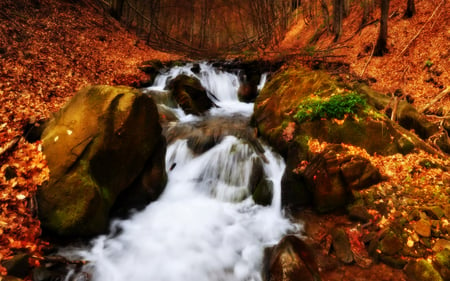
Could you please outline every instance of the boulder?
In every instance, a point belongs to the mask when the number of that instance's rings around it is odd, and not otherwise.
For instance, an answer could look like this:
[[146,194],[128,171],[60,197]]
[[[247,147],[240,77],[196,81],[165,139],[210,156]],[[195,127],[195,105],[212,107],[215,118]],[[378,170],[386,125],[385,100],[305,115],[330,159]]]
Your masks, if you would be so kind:
[[275,246],[266,251],[263,273],[265,281],[292,281],[296,280],[309,281],[317,281],[321,280],[317,264],[315,260],[315,256],[310,247],[301,239],[293,235],[287,235]]
[[306,180],[308,188],[313,196],[313,204],[317,211],[322,212],[330,211],[345,205],[352,200],[352,190],[357,190],[366,188],[381,181],[382,178],[380,172],[366,159],[358,155],[352,155],[345,148],[340,145],[327,145],[324,150],[313,158],[302,174]]
[[[312,197],[308,200],[302,197],[306,193],[304,185],[311,187],[311,177],[305,179],[303,162],[310,162],[318,155],[310,150],[310,141],[316,141],[320,143],[337,144],[345,143],[365,149],[370,154],[390,155],[398,153],[406,154],[419,149],[435,154],[436,150],[416,135],[391,120],[383,113],[377,111],[384,108],[389,101],[384,95],[377,93],[366,86],[358,83],[345,83],[334,79],[324,72],[307,70],[297,66],[289,66],[275,73],[256,98],[252,122],[260,135],[286,159],[287,164],[282,187],[282,194],[297,194],[298,199],[283,198],[283,205],[293,206],[311,203]],[[334,160],[323,158],[333,156],[325,153],[314,160],[316,165],[327,169],[319,171],[311,166],[308,172],[312,177],[321,175],[335,194],[344,195],[343,188],[357,189],[365,187],[376,181],[371,178],[377,174],[365,159],[352,156],[352,160],[346,160],[347,164],[343,163],[345,157]],[[411,105],[402,102],[399,120],[417,120],[413,122],[401,121],[408,129],[413,128],[421,132],[422,136],[428,136],[435,131],[434,127],[417,113]],[[319,111],[313,116],[306,105],[315,105]],[[325,167],[334,161],[339,162],[339,170]],[[334,179],[325,179],[330,174]],[[340,95],[344,98],[334,98]],[[334,103],[329,102],[333,99]]]
[[[87,236],[99,234],[106,230],[114,205],[126,206],[117,201],[132,202],[138,201],[141,205],[146,204],[160,193],[164,184],[165,172],[163,155],[165,154],[165,142],[161,132],[156,105],[151,98],[132,88],[120,86],[91,86],[81,90],[50,120],[42,136],[43,148],[50,171],[50,181],[38,189],[37,196],[40,219],[43,227],[52,233],[65,236]],[[131,186],[138,194],[128,191]]]
[[204,113],[208,110],[214,105],[208,96],[206,89],[202,86],[200,82],[197,78],[182,74],[178,76],[169,83],[168,87],[171,92],[173,98],[187,114],[200,115]]
[[420,260],[413,260],[409,261],[405,268],[404,267],[405,272],[410,280],[415,281],[441,281],[445,280],[440,276],[439,272],[426,260],[422,259]]

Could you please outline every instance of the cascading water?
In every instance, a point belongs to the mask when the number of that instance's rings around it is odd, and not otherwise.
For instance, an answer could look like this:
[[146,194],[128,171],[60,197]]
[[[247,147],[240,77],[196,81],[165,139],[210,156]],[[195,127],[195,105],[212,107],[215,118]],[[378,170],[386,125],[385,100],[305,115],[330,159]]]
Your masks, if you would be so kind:
[[[77,253],[90,263],[83,269],[93,275],[93,280],[110,281],[142,281],[146,280],[159,281],[215,281],[262,280],[261,273],[264,248],[275,244],[287,232],[295,228],[281,213],[280,202],[280,181],[285,167],[282,158],[272,152],[268,147],[264,147],[265,153],[259,152],[248,142],[233,136],[223,136],[222,140],[204,153],[197,155],[191,151],[185,139],[176,140],[168,146],[166,157],[166,166],[168,170],[168,182],[164,192],[158,200],[126,220],[112,222],[110,235],[101,236],[94,240],[92,248]],[[216,70],[206,64],[201,64],[201,72],[197,75],[191,72],[189,66],[175,68],[157,78],[152,90],[163,90],[167,82],[181,73],[198,77],[202,83],[213,95],[219,108],[213,109],[202,119],[212,115],[230,115],[238,113],[247,117],[251,115],[253,104],[241,104],[236,97],[239,84],[237,75]],[[262,164],[265,178],[271,182],[273,197],[271,206],[263,206],[255,204],[250,194],[249,179],[257,161]],[[180,122],[197,120],[181,114]]]

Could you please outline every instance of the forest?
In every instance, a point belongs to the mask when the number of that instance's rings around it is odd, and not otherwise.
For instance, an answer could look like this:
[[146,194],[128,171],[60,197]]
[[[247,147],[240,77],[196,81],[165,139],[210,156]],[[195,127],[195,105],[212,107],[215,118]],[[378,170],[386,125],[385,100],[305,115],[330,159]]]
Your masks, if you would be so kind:
[[2,0],[0,10],[0,281],[35,280],[284,280],[450,280],[450,28],[450,3],[445,0],[189,0]]

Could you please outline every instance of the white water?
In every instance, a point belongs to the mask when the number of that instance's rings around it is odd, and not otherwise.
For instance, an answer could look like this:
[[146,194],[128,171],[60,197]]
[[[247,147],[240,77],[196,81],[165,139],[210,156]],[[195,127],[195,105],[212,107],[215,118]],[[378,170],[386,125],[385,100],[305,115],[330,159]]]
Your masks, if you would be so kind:
[[[265,147],[264,175],[273,183],[273,201],[271,206],[264,207],[255,204],[249,194],[248,185],[253,163],[259,157],[250,145],[232,136],[227,136],[218,144],[203,154],[195,157],[187,147],[186,140],[179,140],[168,146],[166,158],[166,167],[173,167],[168,173],[168,181],[165,191],[158,200],[127,220],[115,221],[111,228],[112,235],[101,236],[94,240],[92,248],[78,253],[91,264],[83,270],[90,272],[96,281],[233,281],[261,280],[262,261],[264,248],[277,243],[283,235],[295,227],[281,214],[280,201],[280,181],[285,167],[283,159]],[[235,89],[240,85],[235,75],[215,72],[206,65],[202,64],[203,77],[208,77],[208,82],[202,81],[223,104],[223,100],[238,103]],[[156,83],[158,87],[167,82],[167,78],[160,76]],[[225,80],[229,81],[232,85],[220,85]],[[172,71],[189,71],[183,67]],[[241,198],[247,198],[237,203],[235,201]],[[249,114],[244,108],[243,114]],[[240,111],[235,108],[231,112]],[[232,97],[230,87],[234,93]]]

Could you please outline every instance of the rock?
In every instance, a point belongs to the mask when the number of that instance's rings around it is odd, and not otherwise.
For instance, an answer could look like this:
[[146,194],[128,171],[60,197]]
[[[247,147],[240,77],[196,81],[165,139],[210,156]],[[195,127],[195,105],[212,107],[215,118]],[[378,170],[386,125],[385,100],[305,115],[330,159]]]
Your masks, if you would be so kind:
[[412,226],[414,230],[415,230],[417,234],[423,237],[430,237],[431,235],[431,222],[425,219],[419,219],[421,220],[412,223]]
[[255,158],[253,162],[253,166],[252,171],[250,178],[249,186],[252,197],[256,204],[259,204],[265,206],[272,204],[273,190],[273,183],[266,178],[263,167],[261,158]]
[[245,82],[241,84],[238,90],[238,97],[241,102],[247,102],[245,103],[253,102],[256,98],[258,94],[257,84],[249,83],[250,82]]
[[402,239],[393,232],[389,230],[384,236],[379,243],[379,248],[384,255],[392,256],[398,253],[403,247],[403,243]]
[[344,229],[342,228],[335,228],[331,231],[332,239],[332,245],[336,253],[337,258],[342,262],[346,264],[350,264],[354,261],[353,254],[351,250],[351,247],[349,239]]
[[317,281],[321,280],[318,268],[313,254],[311,248],[303,241],[297,237],[292,235],[287,235],[278,244],[266,252],[263,273],[264,280],[269,281],[292,281],[296,280],[309,281]]
[[205,89],[197,78],[188,76],[183,74],[178,76],[170,82],[169,87],[172,96],[186,113],[189,114],[200,115],[211,108],[214,104],[209,98]]
[[440,274],[444,280],[450,280],[450,249],[445,249],[437,253],[433,262],[433,264],[436,269]]
[[417,261],[413,260],[409,261],[407,265],[405,266],[404,270],[408,277],[413,281],[443,281],[442,277],[440,275],[433,267],[428,261],[422,259]]
[[381,174],[378,169],[371,164],[370,161],[360,156],[349,156],[344,159],[342,164],[340,165],[340,169],[345,182],[350,189],[358,190],[366,188],[378,183],[382,180]]
[[360,221],[364,223],[368,222],[374,217],[370,214],[369,214],[367,209],[364,205],[360,204],[355,204],[348,206],[347,210],[349,215],[349,217],[350,219]]
[[[282,187],[284,194],[296,193],[285,189],[304,185],[304,177],[291,173],[304,161],[310,162],[316,155],[311,151],[309,145],[311,141],[325,142],[329,144],[349,144],[363,148],[370,154],[389,155],[400,153],[408,153],[416,149],[422,149],[431,153],[435,153],[426,142],[377,111],[385,108],[390,101],[388,97],[372,90],[365,85],[357,83],[346,83],[337,81],[324,72],[307,70],[296,66],[289,66],[274,74],[256,98],[252,120],[260,135],[286,159],[287,164],[284,182],[290,185]],[[352,93],[366,100],[366,105],[357,106],[353,109],[354,113],[341,120],[326,117],[328,113],[324,113],[322,117],[312,120],[307,115],[305,119],[297,118],[298,108],[313,97],[320,102],[324,102],[331,96],[342,95],[346,93]],[[435,132],[435,126],[422,117],[412,106],[405,101],[401,110],[402,122],[425,136]],[[352,170],[348,166],[346,184],[356,183],[352,178]],[[292,200],[288,200],[290,205],[296,205]],[[296,126],[287,126],[292,122]],[[286,129],[290,129],[288,135]],[[414,120],[418,121],[416,126]]]
[[433,206],[429,207],[426,207],[422,209],[427,215],[429,217],[436,220],[440,220],[444,215],[444,210],[439,206]]
[[346,205],[352,199],[351,190],[365,188],[381,181],[381,175],[378,170],[366,159],[356,155],[349,155],[347,150],[340,145],[329,145],[325,147],[323,152],[315,156],[305,170],[303,174],[313,195],[315,208],[320,212],[326,212]]
[[450,250],[450,241],[446,239],[437,239],[435,243],[432,248],[432,249],[434,252],[438,252],[442,251],[446,249]]
[[2,261],[1,265],[7,270],[8,275],[21,278],[25,278],[29,273],[31,269],[28,260],[30,258],[29,254],[23,253],[22,254],[18,254],[12,257],[11,259]]
[[[146,168],[146,174],[159,174],[159,178],[164,178],[165,169],[161,169],[161,160],[151,158],[166,153],[156,107],[152,99],[136,90],[128,87],[92,86],[80,91],[50,120],[42,136],[43,148],[50,171],[50,181],[39,189],[37,195],[40,221],[45,229],[55,234],[67,236],[88,236],[102,233],[108,226],[110,213],[118,200],[129,201],[141,201],[142,205],[149,203],[147,198],[152,198],[161,190],[151,190],[149,195],[131,199],[124,196],[125,192],[139,177],[142,171]],[[148,171],[148,163],[152,163],[157,170]],[[154,183],[157,189],[160,183]]]

